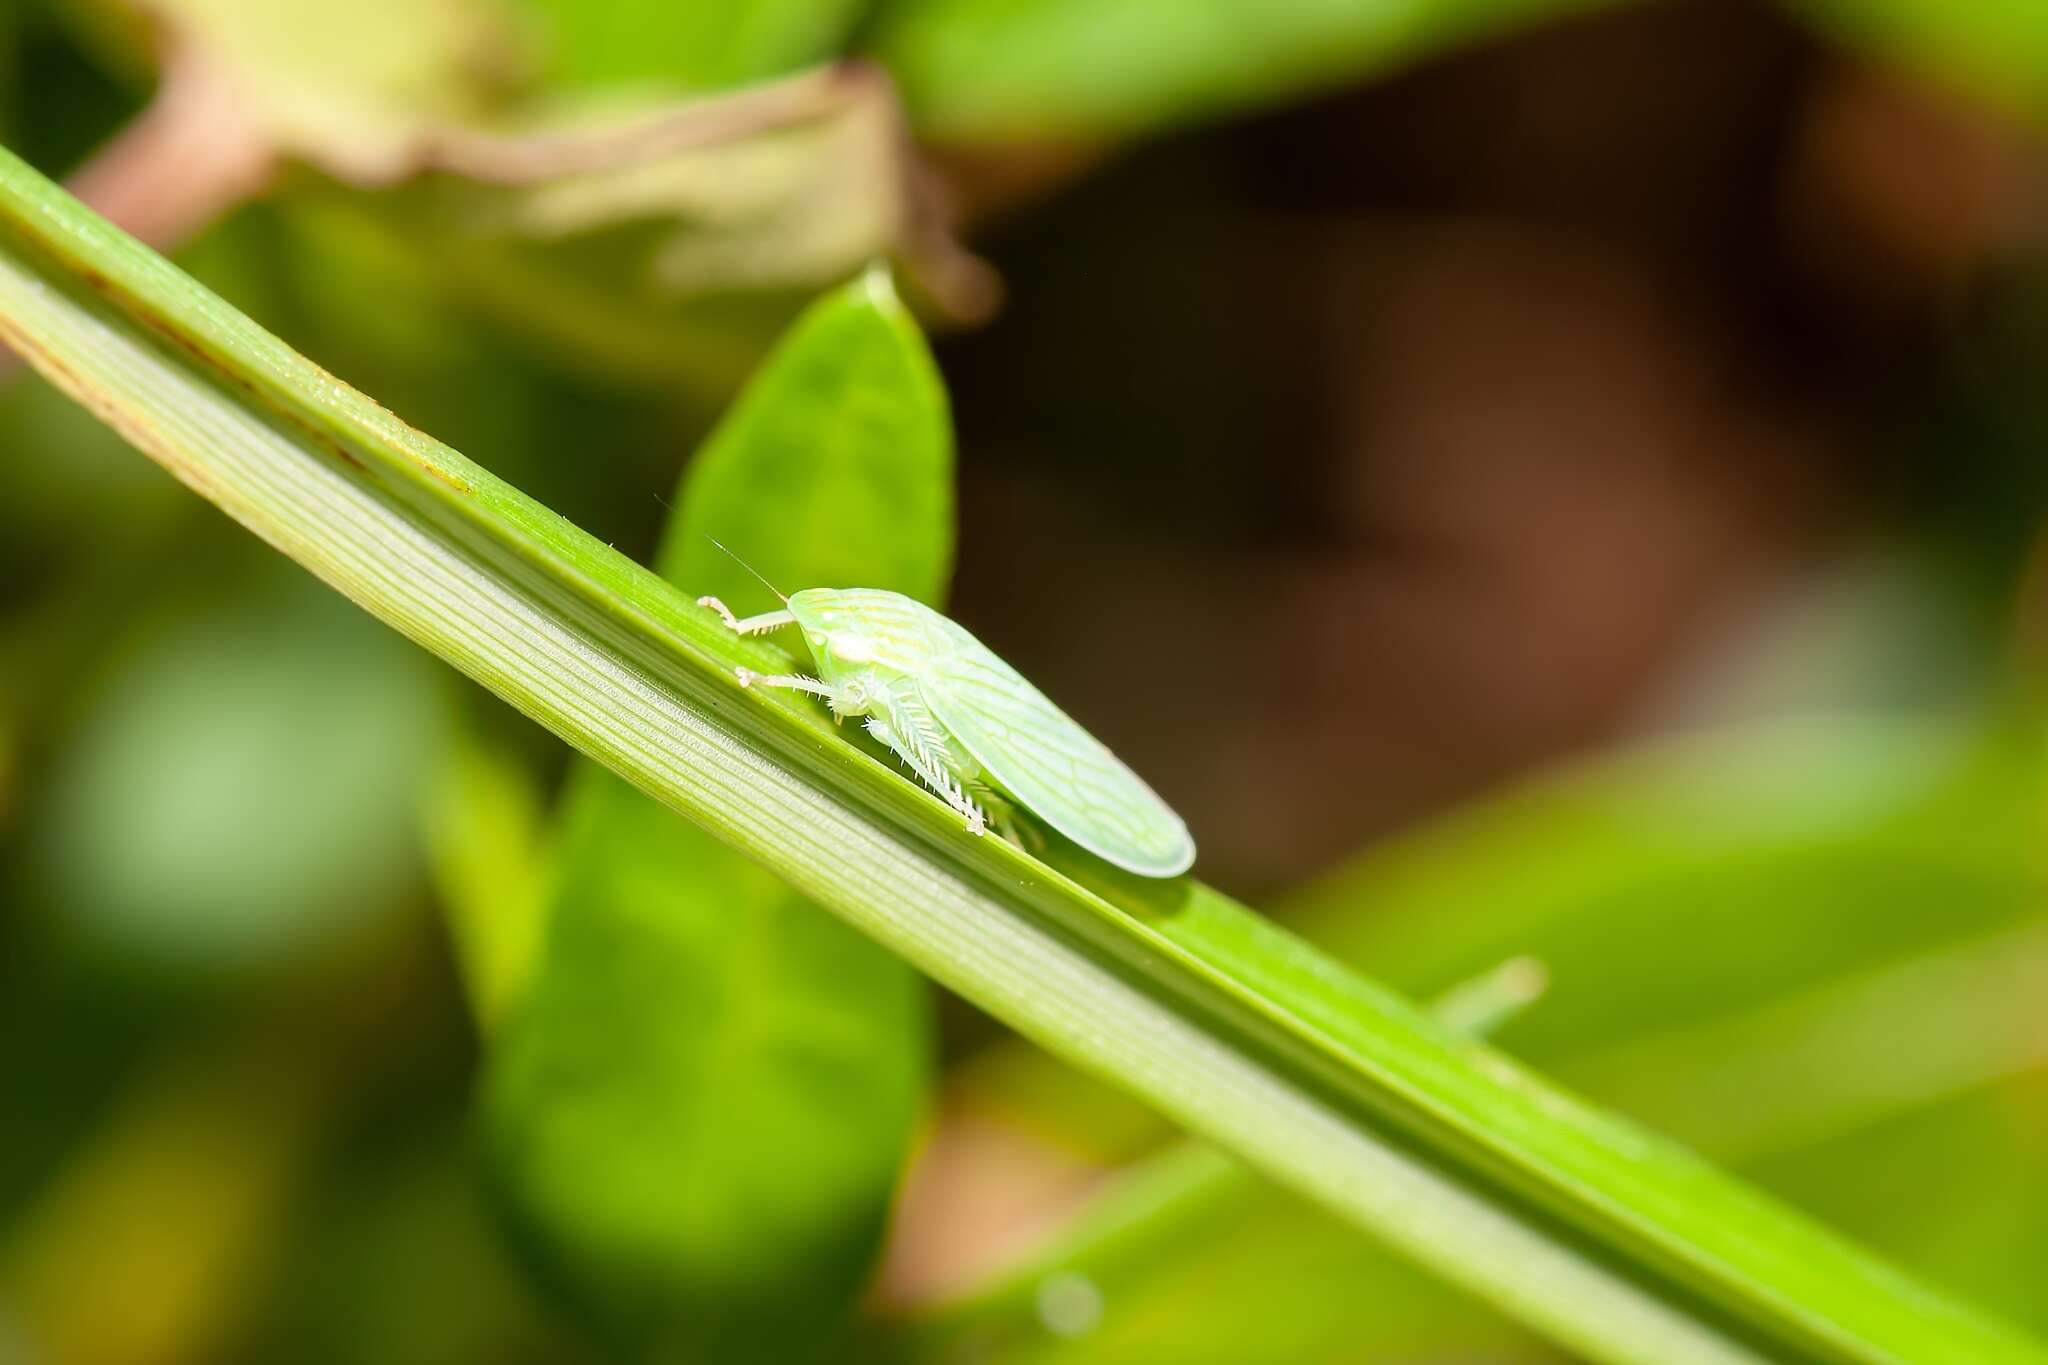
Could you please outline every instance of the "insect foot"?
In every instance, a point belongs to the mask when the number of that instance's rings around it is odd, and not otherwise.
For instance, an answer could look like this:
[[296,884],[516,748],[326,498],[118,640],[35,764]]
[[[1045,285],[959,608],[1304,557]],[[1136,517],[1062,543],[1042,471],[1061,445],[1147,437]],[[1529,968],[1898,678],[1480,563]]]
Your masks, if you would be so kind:
[[983,812],[977,808],[970,806],[965,815],[965,827],[968,833],[975,836],[983,836],[987,831],[987,823]]
[[744,666],[735,667],[735,676],[741,688],[750,688],[757,676],[752,670]]
[[739,626],[738,620],[732,611],[716,596],[707,595],[697,598],[697,605],[715,610],[729,629],[737,630]]

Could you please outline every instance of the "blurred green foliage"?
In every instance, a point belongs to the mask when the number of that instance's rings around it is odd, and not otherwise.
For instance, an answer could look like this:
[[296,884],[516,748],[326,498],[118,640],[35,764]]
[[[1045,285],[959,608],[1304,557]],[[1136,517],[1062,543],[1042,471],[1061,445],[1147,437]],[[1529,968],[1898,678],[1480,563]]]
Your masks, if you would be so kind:
[[592,5],[570,0],[525,0],[540,28],[549,80],[570,87],[653,87],[709,91],[777,76],[837,56],[867,0],[739,0],[713,5],[676,5],[647,0]]
[[[0,390],[0,1091],[0,1356],[15,1333],[76,1362],[833,1358],[851,1314],[882,1356],[993,1361],[1555,1359],[1520,1329],[1209,1154],[1173,1146],[1158,1119],[1097,1084],[954,1025],[939,1072],[925,991],[906,968],[605,774],[562,757],[304,577],[250,548],[99,425],[31,378]],[[1143,0],[436,1],[348,6],[183,0],[156,6],[173,45],[112,2],[0,2],[0,139],[51,173],[71,173],[150,105],[163,52],[193,50],[227,74],[280,173],[178,248],[180,263],[309,354],[570,516],[742,610],[766,605],[760,587],[703,539],[714,533],[783,586],[856,579],[942,600],[951,565],[951,441],[944,389],[913,323],[859,273],[886,254],[936,323],[971,315],[904,125],[970,161],[1055,143],[1113,147],[1339,92],[1475,42],[1608,8],[1591,0]],[[1381,843],[1290,901],[1290,923],[1364,971],[1425,997],[1520,955],[1542,961],[1551,990],[1500,1035],[1513,1054],[1727,1164],[1970,1298],[2047,1333],[2048,1090],[2036,1006],[2048,977],[2038,657],[2015,659],[2011,634],[2040,545],[2043,337],[2038,241],[2022,241],[1955,367],[1901,379],[1902,443],[1940,449],[1945,486],[1895,517],[1937,629],[1829,662],[1844,612],[1797,635],[1784,670],[1824,712],[1626,754],[1498,793]],[[1151,1159],[1065,1230],[1079,1238],[957,1299],[861,1310],[914,1127],[938,1102],[1104,1167]],[[2048,112],[2048,8],[1919,0],[1788,0],[1814,35],[2034,121]],[[1082,1273],[1104,1312],[1078,1334],[1043,1308],[1048,1275]],[[875,61],[901,94],[858,74],[808,71],[843,54]],[[1882,593],[1869,606],[1885,629],[1919,609]],[[672,519],[657,497],[695,447]]]
[[45,795],[47,867],[52,898],[78,919],[80,930],[142,959],[193,959],[192,965],[272,960],[285,951],[306,952],[348,921],[399,905],[418,872],[412,860],[413,794],[433,757],[441,706],[427,662],[306,578],[265,558],[229,596],[158,605],[139,640],[119,651],[111,676],[89,700]]
[[1246,110],[1355,81],[1364,73],[1391,68],[1459,42],[1612,0],[1411,0],[1365,5],[1343,0],[1131,0],[1108,6],[1085,0],[886,0],[870,36],[875,52],[903,85],[906,101],[923,129],[949,138],[1127,138],[1190,121]]
[[1792,12],[1922,72],[1931,72],[1970,97],[1997,99],[2034,120],[2048,118],[2048,12],[2026,0],[1997,0],[1961,8],[1935,0],[1787,0]]

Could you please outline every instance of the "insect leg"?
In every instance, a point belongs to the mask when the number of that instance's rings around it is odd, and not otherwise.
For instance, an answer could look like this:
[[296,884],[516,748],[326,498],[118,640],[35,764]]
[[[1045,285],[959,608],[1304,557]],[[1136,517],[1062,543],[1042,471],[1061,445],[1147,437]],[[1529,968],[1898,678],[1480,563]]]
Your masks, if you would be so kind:
[[711,608],[719,614],[728,628],[741,635],[757,634],[781,628],[795,622],[794,614],[787,610],[772,611],[740,619],[717,597],[708,595],[698,598],[698,605]]
[[763,675],[744,667],[739,667],[734,671],[742,688],[759,685],[800,691],[828,699],[835,694],[831,686],[819,680],[798,675]]
[[989,829],[987,816],[963,788],[963,784],[939,762],[937,754],[921,750],[919,746],[900,741],[887,722],[880,717],[871,715],[866,720],[867,731],[905,761],[919,778],[965,819],[968,832],[977,836]]
[[1017,819],[1017,805],[985,780],[969,780],[965,785],[966,791],[985,808],[989,825],[1000,836],[1019,850],[1036,855],[1043,851],[1045,844],[1042,833],[1027,822]]

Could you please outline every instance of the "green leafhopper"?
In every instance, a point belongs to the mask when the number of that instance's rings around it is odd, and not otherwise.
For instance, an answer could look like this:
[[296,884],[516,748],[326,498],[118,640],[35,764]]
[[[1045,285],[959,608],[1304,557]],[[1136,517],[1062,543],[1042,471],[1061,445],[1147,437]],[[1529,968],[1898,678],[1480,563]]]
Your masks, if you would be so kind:
[[1185,823],[1131,770],[1017,672],[957,623],[911,598],[887,590],[812,588],[783,597],[784,609],[739,619],[715,597],[699,599],[741,635],[799,626],[821,676],[765,675],[738,669],[740,683],[793,689],[824,698],[836,717],[863,716],[868,732],[894,752],[978,834],[1005,825],[1011,802],[1029,810],[1082,848],[1134,874],[1171,878],[1189,869],[1196,853]]

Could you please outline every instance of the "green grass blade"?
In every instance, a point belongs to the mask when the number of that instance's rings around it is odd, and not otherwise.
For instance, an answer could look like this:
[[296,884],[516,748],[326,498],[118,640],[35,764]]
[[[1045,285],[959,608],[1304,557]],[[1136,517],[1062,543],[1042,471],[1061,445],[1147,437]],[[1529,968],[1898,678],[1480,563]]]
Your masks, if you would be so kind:
[[[2037,828],[2042,789],[2039,731],[2001,715],[1988,725],[1819,719],[1716,732],[1550,775],[1386,843],[1293,900],[1288,923],[1419,993],[1439,991],[1433,1014],[1515,1039],[1514,1050],[1598,1101],[1784,1185],[1788,1161],[1830,1172],[1792,1187],[1856,1218],[1860,1232],[1904,1226],[1886,1246],[1951,1267],[1973,1290],[1998,1283],[1994,1256],[1941,1229],[1973,1219],[1928,1152],[1884,1147],[1970,1094],[1989,1109],[2017,1105],[2048,1059],[2048,1038],[2030,1025],[2048,961]],[[1177,1342],[1221,1341],[1273,1294],[1349,1293],[1293,1344],[1300,1359],[1374,1343],[1396,1360],[1485,1350],[1464,1338],[1474,1319],[1416,1291],[1416,1277],[1270,1189],[1240,1165],[1185,1141],[1137,1161],[1030,1258],[970,1295],[928,1307],[907,1325],[918,1342],[1007,1342],[1028,1358],[1103,1359],[1167,1320]],[[1079,1094],[1055,1062],[1019,1049],[999,1067],[1005,1108],[1054,1094],[1065,1138],[1130,1151],[1135,1110],[1117,1094]],[[1062,1272],[1089,1277],[1108,1306],[1098,1330],[1069,1344],[1052,1342],[1033,1295]],[[1454,985],[1475,963],[1473,946],[1534,954]],[[1826,1156],[1854,1134],[1881,1154],[1834,1171]],[[2006,1184],[1995,1205],[2026,1221],[2033,1207],[2023,1181]],[[1499,1008],[1550,977],[1553,998],[1506,1018]],[[2032,1313],[2034,1295],[1999,1300],[2008,1313]]]
[[736,640],[668,585],[327,375],[9,156],[0,168],[0,334],[68,391],[205,496],[386,621],[1029,1038],[1146,1099],[1168,1116],[1586,1356],[1667,1364],[1765,1359],[2045,1361],[2043,1348],[1951,1302],[1671,1145],[1583,1106],[1492,1051],[1461,1039],[1227,899],[1190,881],[1140,885],[1073,857],[1042,865],[996,839],[967,839],[944,806],[838,735],[815,710],[735,688],[731,668],[773,666],[772,652]]
[[[1176,1140],[1115,1173],[1067,1223],[989,1280],[954,1298],[943,1300],[900,1326],[903,1346],[914,1359],[945,1360],[963,1354],[994,1361],[1028,1353],[1048,1332],[1045,1298],[1049,1287],[1074,1276],[1123,1309],[1131,1296],[1119,1294],[1119,1279],[1141,1284],[1163,1259],[1234,1231],[1228,1218],[1271,1190],[1240,1163],[1204,1143]],[[1441,1024],[1467,1036],[1484,1037],[1539,998],[1545,984],[1542,969],[1531,959],[1517,958],[1456,986],[1431,1002],[1430,1013]]]

